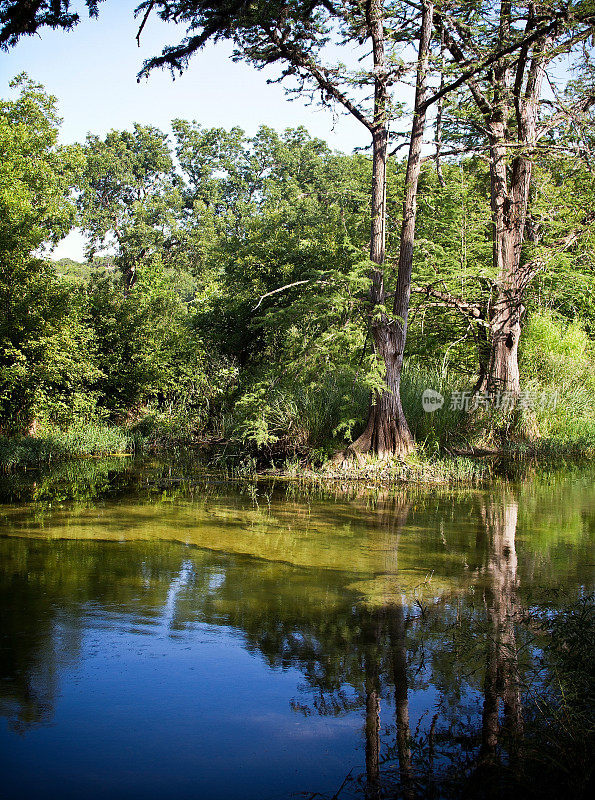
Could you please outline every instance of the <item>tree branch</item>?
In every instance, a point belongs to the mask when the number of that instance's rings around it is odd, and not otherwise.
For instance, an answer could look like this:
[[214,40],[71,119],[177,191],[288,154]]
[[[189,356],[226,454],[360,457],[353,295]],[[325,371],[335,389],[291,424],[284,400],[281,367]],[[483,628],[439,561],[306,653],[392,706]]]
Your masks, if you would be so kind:
[[[440,90],[427,99],[424,104],[426,108],[466,82],[482,114],[486,117],[491,113],[491,105],[474,80],[472,80],[473,76],[483,68],[476,66],[465,71],[454,81],[441,87]],[[451,34],[443,24],[439,14],[437,13],[435,25],[437,29],[444,37],[444,43],[451,54],[456,63],[460,65],[467,63],[464,54],[456,41]]]
[[140,25],[136,36],[137,46],[140,47],[140,40],[142,32],[152,11],[154,6],[155,0],[151,0],[148,6]]
[[356,105],[333,84],[328,75],[328,70],[311,62],[306,53],[285,41],[275,29],[267,27],[264,29],[270,40],[278,49],[281,55],[290,63],[303,69],[318,83],[319,87],[338,102],[372,133],[374,129],[374,123],[368,119]]
[[[550,23],[534,30],[530,34],[507,46],[499,49],[486,58],[482,63],[471,66],[460,75],[457,79],[446,85],[425,101],[426,108],[439,99],[470,80],[473,76],[510,54],[521,48],[528,48],[530,44],[553,32],[560,22],[568,20],[568,11],[565,10],[554,14]],[[446,43],[457,63],[461,65],[467,62],[462,51],[445,26],[444,18],[436,13],[435,18],[435,25],[438,31],[444,28],[450,41]],[[469,85],[477,103],[485,115],[485,107],[489,108],[489,104],[483,94],[480,104],[470,83]],[[588,22],[588,15],[580,19],[581,22]]]
[[483,318],[483,310],[480,304],[467,302],[449,293],[437,290],[429,286],[425,287],[415,287],[411,290],[418,294],[423,294],[430,298],[439,301],[439,304],[447,307],[454,308],[481,325],[489,325]]
[[294,287],[299,285],[303,285],[311,282],[311,279],[304,280],[300,280],[283,286],[264,294],[260,296],[259,300],[257,304],[251,311],[256,311],[260,306],[265,298],[269,297],[276,294]]
[[531,260],[519,268],[519,292],[522,293],[537,274],[545,269],[553,259],[573,246],[581,237],[587,228],[595,219],[595,211],[591,211],[584,217],[579,226],[575,228],[548,248],[548,252],[543,257],[539,257]]

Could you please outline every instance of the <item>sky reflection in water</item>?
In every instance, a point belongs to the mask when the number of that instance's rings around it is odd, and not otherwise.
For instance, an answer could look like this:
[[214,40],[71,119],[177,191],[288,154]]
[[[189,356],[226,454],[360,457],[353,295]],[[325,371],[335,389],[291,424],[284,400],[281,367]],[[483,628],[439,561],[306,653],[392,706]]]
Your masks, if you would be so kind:
[[542,644],[526,610],[561,607],[590,591],[595,504],[592,473],[538,476],[523,484],[501,484],[483,491],[407,490],[378,497],[300,496],[285,487],[260,486],[257,494],[228,487],[167,481],[157,469],[149,473],[95,466],[99,476],[65,475],[7,487],[21,502],[0,505],[0,731],[1,796],[8,798],[273,798],[333,796],[349,774],[339,796],[456,796],[457,780],[473,781],[498,769],[501,797],[514,760],[516,741],[534,736],[526,698],[530,682],[534,688]]

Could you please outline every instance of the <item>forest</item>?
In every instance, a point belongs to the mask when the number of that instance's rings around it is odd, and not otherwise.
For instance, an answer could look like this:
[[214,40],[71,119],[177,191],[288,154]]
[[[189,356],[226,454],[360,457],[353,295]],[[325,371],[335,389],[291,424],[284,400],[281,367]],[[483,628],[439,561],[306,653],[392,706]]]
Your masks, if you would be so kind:
[[[257,65],[278,64],[290,90],[339,107],[368,128],[372,150],[339,153],[301,127],[280,132],[262,124],[257,132],[203,126],[195,109],[187,119],[173,119],[170,133],[142,123],[69,145],[60,144],[59,100],[25,73],[14,78],[10,96],[0,102],[0,445],[4,467],[79,454],[167,451],[194,445],[206,457],[255,466],[435,462],[482,453],[591,456],[595,447],[595,235],[593,14],[589,4],[402,3],[374,1],[366,3],[141,3],[140,32],[151,12],[198,31],[145,64],[145,73],[162,66],[181,71],[208,39],[233,39],[238,57]],[[46,25],[69,28],[77,24],[66,3],[36,3],[34,12],[5,1],[0,8],[0,44],[7,50],[23,35]],[[325,65],[324,46],[331,36],[370,50],[371,68]],[[76,227],[86,236],[86,262],[50,259],[51,247]],[[398,99],[403,85],[416,89],[411,109]]]

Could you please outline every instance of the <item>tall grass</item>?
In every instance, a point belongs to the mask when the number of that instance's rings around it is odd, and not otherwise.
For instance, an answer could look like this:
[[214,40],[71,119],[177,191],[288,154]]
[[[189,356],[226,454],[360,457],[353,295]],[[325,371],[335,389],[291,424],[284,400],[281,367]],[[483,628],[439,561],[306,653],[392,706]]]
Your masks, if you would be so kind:
[[350,441],[354,430],[362,427],[368,407],[368,390],[354,382],[352,372],[338,371],[321,377],[320,382],[307,384],[299,383],[272,386],[263,382],[252,387],[238,400],[220,432],[222,438],[229,439],[245,450],[261,453],[271,458],[284,458],[300,455],[307,455],[313,460],[319,462]]
[[47,425],[38,435],[14,438],[0,437],[0,469],[5,472],[21,467],[38,467],[56,461],[60,461],[75,457],[98,456],[128,453],[132,452],[133,444],[131,437],[125,432],[118,428],[95,423],[76,424],[65,430]]
[[[401,383],[401,398],[404,412],[411,431],[418,445],[427,453],[445,449],[450,444],[459,444],[464,441],[468,424],[468,416],[464,410],[457,409],[453,401],[453,392],[470,389],[460,377],[447,372],[443,372],[437,367],[424,367],[418,364],[409,362],[404,365]],[[437,392],[444,398],[442,407],[434,411],[426,411],[422,403],[423,392],[429,389]]]

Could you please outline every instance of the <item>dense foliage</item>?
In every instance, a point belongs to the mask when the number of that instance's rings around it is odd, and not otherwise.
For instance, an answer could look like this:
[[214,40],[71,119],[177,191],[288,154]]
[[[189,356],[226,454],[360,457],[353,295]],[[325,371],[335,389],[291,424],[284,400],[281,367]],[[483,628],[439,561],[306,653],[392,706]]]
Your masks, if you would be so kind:
[[[196,122],[174,120],[171,136],[147,126],[90,137],[82,146],[59,147],[56,101],[24,76],[16,81],[19,96],[0,105],[0,291],[4,313],[0,325],[0,427],[4,436],[91,424],[118,424],[154,443],[173,439],[235,442],[240,450],[281,458],[305,454],[320,460],[353,439],[365,424],[370,390],[382,386],[383,373],[367,334],[370,157],[337,153],[301,128],[278,133],[263,126],[253,138],[240,130],[206,129]],[[412,308],[402,393],[413,434],[428,450],[475,441],[490,443],[503,431],[500,419],[451,407],[451,391],[471,391],[480,373],[483,346],[481,322],[468,309],[489,306],[494,281],[488,169],[480,155],[468,155],[453,162],[425,160],[421,173]],[[539,272],[528,294],[520,359],[524,391],[537,397],[557,395],[557,404],[522,409],[513,433],[563,440],[595,439],[593,340],[595,320],[592,289],[595,266],[590,228],[576,235],[577,224],[593,197],[592,176],[586,162],[542,155],[534,179],[530,212],[540,235],[526,244],[526,259],[541,259]],[[397,259],[404,163],[394,158],[389,163],[387,187],[387,265]],[[87,263],[49,261],[43,253],[75,225],[88,235]],[[445,405],[433,414],[424,412],[420,398],[426,387],[442,391]],[[467,305],[448,302],[455,295]]]

